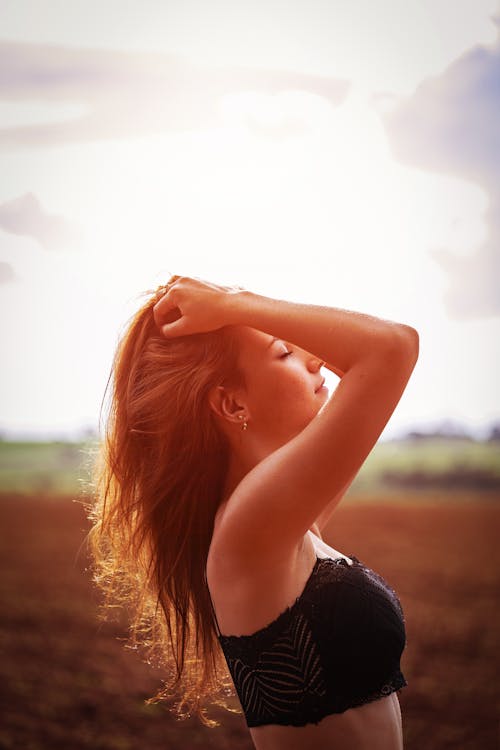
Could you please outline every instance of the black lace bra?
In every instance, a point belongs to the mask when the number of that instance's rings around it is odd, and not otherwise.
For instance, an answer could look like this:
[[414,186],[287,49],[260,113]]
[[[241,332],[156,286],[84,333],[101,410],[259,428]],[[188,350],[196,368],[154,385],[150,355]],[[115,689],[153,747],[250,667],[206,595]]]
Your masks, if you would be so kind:
[[379,699],[408,685],[400,669],[400,658],[406,643],[404,617],[398,597],[383,578],[351,555],[352,565],[343,558],[317,558],[302,594],[270,624],[252,634],[238,636],[221,634],[214,611],[214,621],[222,649],[249,727],[271,724],[299,726],[318,722],[326,716]]

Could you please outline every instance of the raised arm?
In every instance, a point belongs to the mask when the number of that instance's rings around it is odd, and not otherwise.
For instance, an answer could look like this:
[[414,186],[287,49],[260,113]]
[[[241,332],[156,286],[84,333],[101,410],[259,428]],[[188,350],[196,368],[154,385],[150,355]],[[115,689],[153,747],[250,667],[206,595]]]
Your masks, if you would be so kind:
[[220,533],[233,542],[235,551],[242,555],[255,554],[256,547],[266,555],[292,548],[325,510],[332,511],[332,499],[340,498],[373,447],[400,399],[418,357],[418,335],[413,327],[361,313],[338,308],[287,302],[244,291],[229,290],[199,281],[181,277],[167,294],[162,308],[160,303],[155,311],[159,322],[177,306],[181,312],[180,318],[164,327],[165,336],[183,335],[228,325],[251,326],[304,349],[325,361],[327,367],[342,377],[331,399],[298,435],[266,457],[246,475],[233,492],[220,525]]
[[[155,307],[155,319],[166,337],[183,335],[216,329],[225,325],[241,325],[253,327],[296,345],[320,358],[334,372],[342,378],[353,365],[389,350],[402,350],[416,361],[418,354],[418,335],[415,329],[407,325],[358,312],[338,308],[298,303],[274,299],[243,290],[224,287],[196,279],[178,277],[174,285]],[[175,309],[181,310],[177,319],[165,324],[166,320]]]
[[288,341],[317,356],[334,372],[345,375],[354,366],[367,361],[387,356],[402,355],[416,362],[418,350],[418,335],[415,329],[409,326],[362,313],[338,308],[296,303],[273,299],[246,291],[242,291],[228,298],[231,310],[228,316],[232,323],[254,327],[279,338]]

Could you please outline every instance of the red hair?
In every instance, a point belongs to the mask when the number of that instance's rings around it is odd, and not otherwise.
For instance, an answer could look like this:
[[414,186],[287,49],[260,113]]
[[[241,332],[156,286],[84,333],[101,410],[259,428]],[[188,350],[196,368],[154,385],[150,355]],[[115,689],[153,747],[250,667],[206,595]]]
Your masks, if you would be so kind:
[[89,538],[94,564],[94,579],[105,593],[105,606],[124,605],[131,615],[130,638],[133,644],[147,646],[147,657],[167,667],[172,679],[152,701],[160,700],[175,692],[178,700],[176,707],[179,718],[195,711],[206,725],[215,723],[207,719],[203,704],[231,691],[231,684],[214,627],[205,573],[215,514],[220,503],[229,462],[229,445],[209,404],[209,392],[214,386],[245,383],[238,365],[238,343],[231,327],[207,333],[166,339],[157,328],[152,315],[157,293],[132,317],[117,347],[105,395],[112,380],[109,412],[94,471],[94,501],[89,513],[92,524]]

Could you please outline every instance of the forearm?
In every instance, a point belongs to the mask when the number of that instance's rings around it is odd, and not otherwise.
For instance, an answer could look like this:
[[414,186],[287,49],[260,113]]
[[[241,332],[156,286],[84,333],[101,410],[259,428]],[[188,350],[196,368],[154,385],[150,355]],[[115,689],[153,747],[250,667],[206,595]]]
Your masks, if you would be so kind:
[[231,296],[228,318],[231,324],[253,327],[296,345],[320,358],[334,371],[345,373],[355,364],[365,359],[381,356],[388,352],[399,349],[409,356],[418,352],[418,334],[411,326],[362,313],[338,308],[304,304],[278,300],[243,290]]

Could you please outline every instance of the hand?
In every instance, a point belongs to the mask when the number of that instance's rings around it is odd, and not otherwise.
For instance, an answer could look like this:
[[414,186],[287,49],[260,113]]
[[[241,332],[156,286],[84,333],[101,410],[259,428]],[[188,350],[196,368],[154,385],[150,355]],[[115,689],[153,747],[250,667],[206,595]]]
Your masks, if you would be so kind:
[[229,324],[230,320],[228,300],[239,292],[244,290],[240,287],[228,287],[222,286],[195,278],[179,276],[173,276],[170,282],[166,285],[167,291],[154,306],[153,311],[155,322],[166,338],[205,332],[217,329]]

